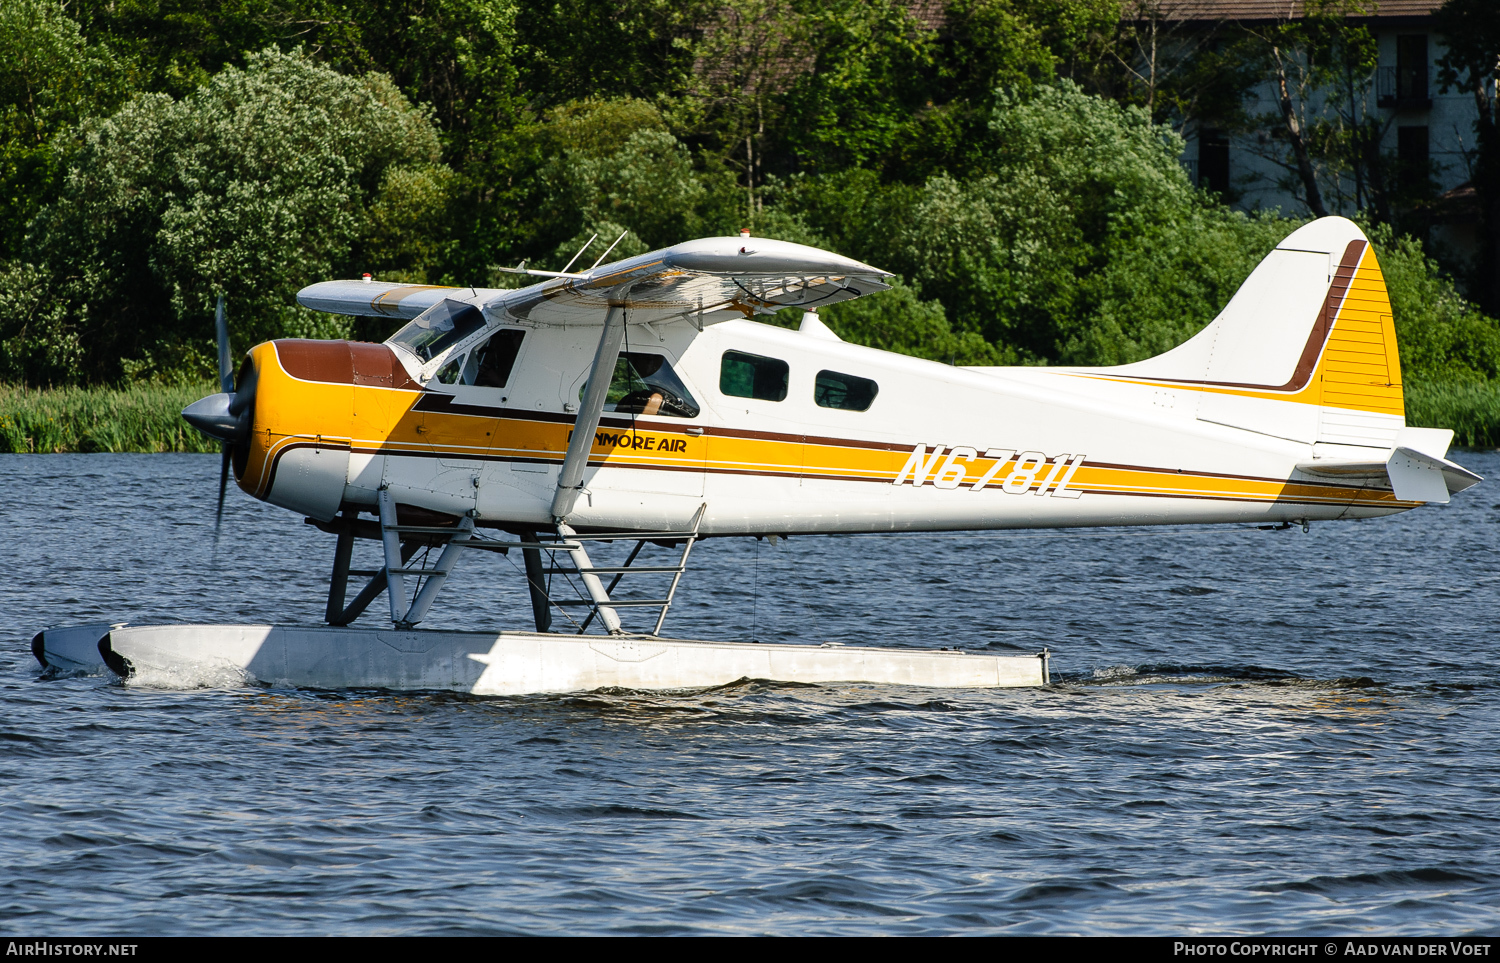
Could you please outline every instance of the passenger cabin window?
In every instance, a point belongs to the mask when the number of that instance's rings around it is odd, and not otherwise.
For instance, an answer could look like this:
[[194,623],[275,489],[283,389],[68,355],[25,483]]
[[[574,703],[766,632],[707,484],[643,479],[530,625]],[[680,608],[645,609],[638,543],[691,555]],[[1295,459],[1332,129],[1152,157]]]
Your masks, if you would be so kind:
[[721,363],[720,390],[726,396],[749,398],[779,402],[787,396],[789,366],[785,362],[777,359],[731,350],[723,354]]
[[424,312],[393,336],[391,342],[401,345],[426,362],[432,360],[453,345],[483,328],[485,323],[482,313],[475,306],[445,298]]
[[869,409],[878,393],[878,385],[872,380],[838,372],[824,370],[817,373],[814,391],[814,402],[821,407],[855,411],[865,411]]
[[[701,409],[664,356],[642,352],[626,352],[619,355],[603,410],[617,413],[688,418],[696,418]],[[580,389],[580,400],[586,388]]]

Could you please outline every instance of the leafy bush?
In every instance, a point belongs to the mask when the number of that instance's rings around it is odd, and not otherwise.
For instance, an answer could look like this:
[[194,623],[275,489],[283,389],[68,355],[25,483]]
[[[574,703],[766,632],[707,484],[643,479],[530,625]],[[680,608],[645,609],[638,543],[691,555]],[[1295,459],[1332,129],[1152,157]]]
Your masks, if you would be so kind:
[[[1006,360],[1001,351],[975,332],[955,333],[947,321],[943,305],[937,300],[921,300],[917,291],[897,281],[890,290],[827,306],[819,311],[822,320],[845,341],[956,365],[986,366],[1001,364]],[[778,313],[774,323],[795,328],[800,323],[803,309],[787,309]]]
[[1390,296],[1405,380],[1472,382],[1500,377],[1500,322],[1483,314],[1459,293],[1454,283],[1411,237],[1395,235],[1388,225],[1365,226],[1374,246]]

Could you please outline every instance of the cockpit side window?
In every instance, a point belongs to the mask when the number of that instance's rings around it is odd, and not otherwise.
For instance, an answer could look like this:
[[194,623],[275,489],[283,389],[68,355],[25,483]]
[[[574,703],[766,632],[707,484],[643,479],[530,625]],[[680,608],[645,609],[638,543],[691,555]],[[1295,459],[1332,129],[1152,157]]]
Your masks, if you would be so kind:
[[512,329],[500,329],[488,340],[467,351],[458,353],[449,359],[436,374],[436,381],[450,385],[457,384],[501,388],[505,387],[514,367],[524,335],[523,331]]
[[453,345],[483,328],[485,321],[482,313],[472,305],[450,299],[444,299],[425,311],[390,339],[392,343],[401,345],[425,362],[429,362]]
[[605,411],[653,416],[696,418],[700,413],[700,407],[664,356],[643,352],[626,352],[619,355],[604,407]]
[[464,383],[484,387],[502,388],[506,386],[515,364],[525,332],[517,329],[499,329],[487,342],[472,353],[470,362],[464,373]]

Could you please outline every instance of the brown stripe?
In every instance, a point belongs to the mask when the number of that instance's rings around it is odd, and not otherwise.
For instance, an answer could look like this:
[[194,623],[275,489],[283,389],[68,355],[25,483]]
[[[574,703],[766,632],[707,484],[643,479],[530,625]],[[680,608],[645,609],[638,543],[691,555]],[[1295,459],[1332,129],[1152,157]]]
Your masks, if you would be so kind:
[[1082,462],[1089,467],[1174,475],[1189,477],[1217,478],[1275,483],[1286,482],[1287,478],[1268,476],[1257,476],[1178,469],[1174,470],[1156,467],[1116,463],[1094,462]]
[[[1197,495],[1193,494],[1132,491],[1107,491],[1092,489],[1073,489],[1070,485],[1070,490],[1076,490],[1083,494],[1108,495],[1117,495],[1127,497],[1144,497],[1239,502],[1273,505],[1291,505],[1326,506],[1347,503],[1352,507],[1357,504],[1361,507],[1383,507],[1393,504],[1385,501],[1373,502],[1367,501],[1356,501],[1355,497],[1314,500],[1307,498],[1276,497],[1272,499],[1225,495]],[[1171,522],[1164,522],[1160,524],[1171,524]]]
[[441,290],[460,290],[451,286],[423,285],[409,285],[388,290],[379,295],[371,301],[371,308],[383,316],[400,316],[400,304],[407,298],[424,291]]

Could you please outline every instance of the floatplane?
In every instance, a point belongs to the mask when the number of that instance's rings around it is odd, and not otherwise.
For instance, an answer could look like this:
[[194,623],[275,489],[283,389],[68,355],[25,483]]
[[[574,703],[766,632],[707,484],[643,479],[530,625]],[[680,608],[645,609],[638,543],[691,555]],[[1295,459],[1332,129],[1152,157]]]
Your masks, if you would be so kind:
[[[72,669],[102,663],[125,677],[209,666],[277,685],[454,689],[483,694],[706,687],[741,679],[965,686],[1039,685],[1048,681],[1047,652],[1007,656],[909,648],[702,642],[660,635],[695,542],[708,537],[1247,522],[1269,527],[1381,516],[1447,500],[1481,479],[1446,457],[1453,432],[1407,426],[1393,316],[1376,253],[1354,222],[1329,216],[1293,232],[1256,268],[1219,316],[1188,341],[1153,359],[1115,367],[955,367],[843,342],[817,315],[818,308],[888,288],[889,273],[834,253],[746,234],[690,242],[582,270],[509,269],[541,280],[519,289],[452,288],[358,280],[317,282],[298,293],[301,305],[329,313],[408,320],[387,342],[276,340],[253,347],[233,371],[221,304],[218,327],[222,391],[188,406],[183,417],[224,444],[220,509],[229,472],[247,494],[297,513],[335,540],[325,625],[94,625],[45,630],[33,642],[43,665]],[[455,632],[418,629],[459,561],[473,552],[521,553],[534,623],[526,630]],[[350,566],[359,539],[376,542],[383,565],[362,572]],[[623,565],[597,564],[598,542],[634,541]],[[796,331],[754,320],[790,307],[805,311]],[[368,629],[351,625],[382,594],[389,616]],[[622,578],[656,586],[620,592]],[[350,577],[368,579],[350,601]]]

